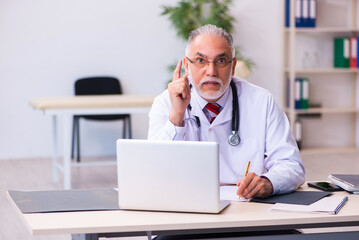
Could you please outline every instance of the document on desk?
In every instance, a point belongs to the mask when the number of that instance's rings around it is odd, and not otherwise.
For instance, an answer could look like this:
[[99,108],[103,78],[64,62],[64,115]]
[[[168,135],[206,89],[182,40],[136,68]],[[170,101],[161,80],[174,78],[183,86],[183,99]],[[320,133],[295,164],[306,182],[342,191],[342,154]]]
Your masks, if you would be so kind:
[[270,208],[270,210],[274,211],[295,212],[309,213],[330,214],[337,214],[340,210],[345,204],[348,200],[348,197],[336,196],[332,196],[330,197],[326,197],[312,204],[308,205],[289,204],[277,203]]
[[11,198],[21,211],[23,213],[35,213],[56,212],[79,211],[87,211],[110,210],[119,210],[118,201],[118,191],[115,189],[75,189],[73,190],[61,190],[39,191],[13,191],[9,190],[8,192]]
[[223,200],[237,201],[244,202],[248,201],[250,200],[243,197],[239,198],[239,197],[236,192],[237,192],[238,187],[234,185],[235,186],[221,186],[220,189],[220,199]]

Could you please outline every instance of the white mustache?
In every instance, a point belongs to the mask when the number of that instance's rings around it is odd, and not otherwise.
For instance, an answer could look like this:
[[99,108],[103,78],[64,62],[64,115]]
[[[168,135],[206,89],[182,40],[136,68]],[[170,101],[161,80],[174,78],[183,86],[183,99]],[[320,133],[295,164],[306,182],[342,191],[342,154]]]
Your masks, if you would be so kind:
[[202,85],[206,82],[210,82],[208,81],[212,82],[215,82],[219,84],[220,84],[221,87],[223,87],[223,83],[222,80],[216,77],[205,77],[207,78],[203,78],[200,82],[199,85]]

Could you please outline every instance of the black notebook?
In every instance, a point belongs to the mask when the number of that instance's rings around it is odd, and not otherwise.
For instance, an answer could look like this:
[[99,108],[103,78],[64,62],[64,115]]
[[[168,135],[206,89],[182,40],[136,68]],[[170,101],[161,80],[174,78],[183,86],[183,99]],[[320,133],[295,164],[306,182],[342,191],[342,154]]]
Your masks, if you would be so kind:
[[254,202],[267,203],[283,203],[292,204],[309,205],[331,194],[331,193],[327,192],[311,191],[297,191],[290,193],[286,194],[269,196],[268,198],[254,198],[250,200]]
[[40,191],[14,191],[8,190],[9,194],[22,213],[36,213],[55,212],[78,211],[114,210],[119,209],[118,202],[118,191],[115,189],[77,189],[75,190],[62,190]]

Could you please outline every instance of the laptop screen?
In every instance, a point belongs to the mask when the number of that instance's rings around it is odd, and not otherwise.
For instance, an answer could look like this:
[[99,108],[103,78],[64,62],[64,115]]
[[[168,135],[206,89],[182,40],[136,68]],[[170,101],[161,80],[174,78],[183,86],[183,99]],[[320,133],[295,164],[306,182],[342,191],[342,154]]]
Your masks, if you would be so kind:
[[219,212],[219,160],[218,144],[213,142],[171,141],[159,141],[139,140],[119,139],[117,142],[117,157],[119,200],[119,205],[121,209],[153,210],[168,211],[201,212]]

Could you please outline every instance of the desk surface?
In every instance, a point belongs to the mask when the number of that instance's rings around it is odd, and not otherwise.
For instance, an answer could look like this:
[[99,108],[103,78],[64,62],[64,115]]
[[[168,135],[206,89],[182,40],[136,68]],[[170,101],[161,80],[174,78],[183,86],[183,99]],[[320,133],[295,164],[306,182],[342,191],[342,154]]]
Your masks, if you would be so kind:
[[[115,211],[96,211],[31,214],[22,214],[15,205],[15,207],[24,220],[27,227],[34,234],[59,234],[82,233],[102,233],[121,232],[125,233],[151,231],[154,232],[165,232],[202,229],[235,228],[239,231],[259,230],[291,229],[295,228],[348,226],[359,225],[359,195],[350,195],[347,203],[337,215],[278,212],[268,211],[272,204],[268,204],[249,202],[233,202],[224,210],[219,214],[201,214],[183,213],[132,211],[121,210]],[[347,195],[343,192],[335,193],[337,195]],[[14,204],[10,197],[10,201]]]
[[40,110],[57,109],[64,109],[69,108],[73,109],[80,108],[111,108],[134,107],[151,107],[153,101],[156,96],[150,95],[90,95],[82,96],[55,97],[36,98],[29,101],[29,105],[35,108]]

